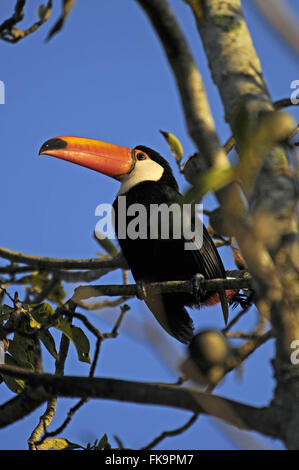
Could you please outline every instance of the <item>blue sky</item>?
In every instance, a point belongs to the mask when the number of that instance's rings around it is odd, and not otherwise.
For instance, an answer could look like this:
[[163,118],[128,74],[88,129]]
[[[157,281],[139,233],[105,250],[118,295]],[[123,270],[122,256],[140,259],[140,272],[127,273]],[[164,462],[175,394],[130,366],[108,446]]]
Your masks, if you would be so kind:
[[[187,134],[175,82],[160,45],[143,13],[134,1],[108,0],[100,2],[91,0],[87,2],[77,2],[64,30],[49,42],[45,42],[46,35],[58,16],[60,2],[55,2],[52,20],[37,32],[16,45],[0,42],[1,69],[0,78],[5,84],[5,105],[0,105],[1,127],[1,218],[0,245],[15,250],[38,255],[68,258],[93,258],[99,250],[91,236],[97,221],[94,212],[99,202],[112,202],[118,189],[118,183],[88,170],[52,158],[38,158],[38,150],[46,139],[59,135],[80,135],[130,147],[142,144],[152,147],[173,162],[172,157],[158,129],[173,132],[181,139],[186,157],[196,149]],[[63,435],[72,441],[85,444],[96,439],[106,432],[113,446],[113,435],[117,434],[128,448],[140,448],[162,431],[180,426],[189,418],[190,413],[159,407],[133,405],[100,400],[91,401],[78,412]],[[95,375],[136,380],[173,382],[179,374],[163,361],[157,347],[146,341],[144,331],[147,324],[157,327],[141,301],[131,301],[123,331],[117,339],[105,341]],[[252,2],[243,2],[246,16],[273,100],[289,96],[291,82],[299,77],[298,59],[259,15]],[[257,406],[264,406],[271,398],[274,384],[269,360],[273,355],[273,345],[270,341],[248,360],[241,371],[231,373],[217,389],[219,394]],[[183,435],[164,440],[158,449],[235,449],[244,446],[243,434],[203,416]],[[186,4],[180,0],[170,0],[190,43],[204,79],[220,138],[223,142],[230,136],[217,90],[213,84],[192,16]],[[26,449],[26,441],[42,412],[41,408],[26,419],[0,431],[0,449]],[[219,307],[191,312],[197,328],[223,327]],[[164,353],[173,359],[182,357],[186,349],[159,330]],[[103,331],[107,331],[119,311],[115,310],[88,314],[90,320]],[[78,362],[72,346],[66,372],[71,374],[88,374],[88,367]],[[52,427],[60,425],[74,401],[62,399]],[[40,0],[28,2],[25,25],[34,19]],[[11,1],[1,0],[0,21],[9,16],[12,10]],[[261,445],[281,449],[280,443],[249,434]],[[254,324],[256,316],[254,311],[237,328],[244,328]],[[234,267],[229,252],[222,249],[221,253],[227,268]],[[112,273],[103,282],[121,282],[120,273]],[[44,358],[47,370],[53,372],[53,362],[45,351]],[[188,187],[172,164],[182,191]],[[214,197],[208,196],[205,202],[205,208],[215,207]],[[12,395],[1,385],[2,401]],[[70,296],[74,286],[66,285],[67,291]],[[295,10],[296,0],[288,2]]]

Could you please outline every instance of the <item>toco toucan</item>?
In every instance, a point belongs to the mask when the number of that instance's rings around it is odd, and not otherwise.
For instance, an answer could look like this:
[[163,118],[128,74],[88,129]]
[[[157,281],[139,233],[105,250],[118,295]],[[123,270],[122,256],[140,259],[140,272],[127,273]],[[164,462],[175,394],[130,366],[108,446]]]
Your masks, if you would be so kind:
[[[61,136],[50,139],[42,145],[39,154],[53,156],[91,169],[117,179],[122,184],[113,204],[115,219],[115,230],[122,250],[136,282],[145,283],[176,280],[190,280],[197,274],[203,275],[205,279],[225,278],[225,270],[217,250],[204,225],[201,222],[202,244],[198,248],[186,250],[186,238],[182,230],[179,235],[166,237],[162,236],[163,227],[159,227],[154,237],[119,237],[119,219],[118,210],[121,196],[126,196],[126,208],[136,203],[148,209],[145,223],[150,229],[150,208],[164,204],[168,207],[175,203],[179,206],[183,201],[183,196],[179,193],[178,186],[168,162],[155,151],[145,146],[140,145],[132,149],[102,142],[97,140],[70,136]],[[228,314],[227,300],[234,294],[231,290],[221,293],[202,292],[200,296],[188,293],[149,294],[145,298],[146,304],[164,329],[171,335],[183,343],[188,343],[193,335],[193,323],[185,307],[189,306],[212,305],[221,302],[225,322]],[[189,221],[194,228],[194,213]],[[169,211],[169,223],[173,223],[173,217]],[[132,215],[127,220],[128,225],[132,219]]]

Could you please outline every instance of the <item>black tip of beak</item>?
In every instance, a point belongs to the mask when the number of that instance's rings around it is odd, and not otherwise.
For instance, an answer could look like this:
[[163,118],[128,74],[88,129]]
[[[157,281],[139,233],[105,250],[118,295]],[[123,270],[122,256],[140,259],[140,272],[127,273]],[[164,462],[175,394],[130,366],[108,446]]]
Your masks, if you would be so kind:
[[67,142],[62,139],[58,138],[54,138],[45,142],[41,147],[39,151],[39,155],[46,152],[50,150],[55,150],[64,148],[67,146]]

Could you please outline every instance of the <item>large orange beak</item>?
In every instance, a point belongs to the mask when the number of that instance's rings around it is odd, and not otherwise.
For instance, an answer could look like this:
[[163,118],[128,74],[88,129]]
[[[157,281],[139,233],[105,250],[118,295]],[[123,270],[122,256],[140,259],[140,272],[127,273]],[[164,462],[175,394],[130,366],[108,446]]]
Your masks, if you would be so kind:
[[40,149],[39,155],[49,155],[86,167],[104,174],[116,178],[122,175],[128,174],[134,166],[135,161],[134,152],[132,149],[111,144],[92,139],[68,136],[60,136],[51,139],[45,142]]

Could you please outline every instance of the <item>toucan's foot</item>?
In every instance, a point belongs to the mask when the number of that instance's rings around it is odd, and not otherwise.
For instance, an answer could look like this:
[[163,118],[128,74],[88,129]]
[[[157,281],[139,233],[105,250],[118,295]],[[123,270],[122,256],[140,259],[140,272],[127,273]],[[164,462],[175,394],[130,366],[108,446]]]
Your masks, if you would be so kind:
[[199,303],[202,298],[206,295],[206,293],[201,287],[201,281],[204,280],[204,276],[203,275],[198,273],[193,278],[193,294],[197,302]]
[[239,305],[241,306],[243,310],[248,310],[251,306],[256,300],[256,297],[254,291],[249,289],[245,289],[247,290],[243,290],[243,293],[238,292],[235,296],[233,296],[229,302],[233,309],[237,307]]

